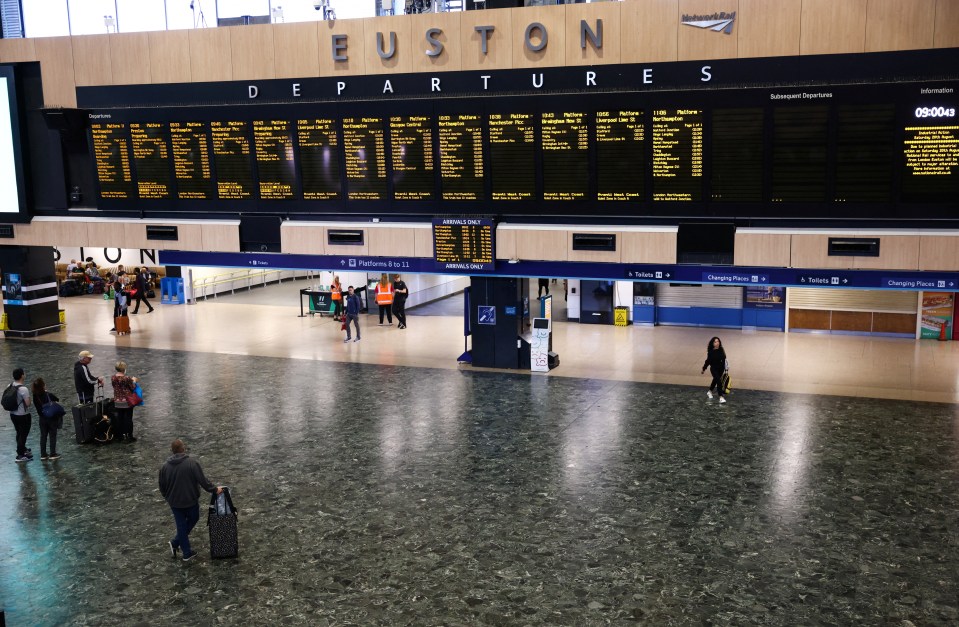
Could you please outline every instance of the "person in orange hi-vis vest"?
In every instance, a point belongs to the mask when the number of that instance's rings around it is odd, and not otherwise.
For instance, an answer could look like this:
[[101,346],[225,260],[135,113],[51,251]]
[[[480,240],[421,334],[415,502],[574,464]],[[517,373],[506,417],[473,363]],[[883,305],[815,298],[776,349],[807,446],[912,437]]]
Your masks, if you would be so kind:
[[391,311],[394,295],[392,283],[390,282],[387,274],[382,274],[380,279],[375,288],[375,296],[377,304],[379,307],[379,325],[383,327],[384,313],[390,326],[392,325],[392,315]]
[[342,289],[339,276],[334,276],[331,286],[331,297],[335,308],[334,311],[334,321],[341,321],[343,305],[342,296]]

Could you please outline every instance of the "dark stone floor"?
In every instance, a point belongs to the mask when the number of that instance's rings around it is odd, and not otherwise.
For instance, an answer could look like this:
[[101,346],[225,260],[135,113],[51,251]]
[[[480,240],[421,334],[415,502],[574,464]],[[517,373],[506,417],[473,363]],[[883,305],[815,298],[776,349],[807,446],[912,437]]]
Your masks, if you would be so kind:
[[[0,433],[8,454],[0,465],[0,599],[8,625],[585,625],[618,624],[681,625],[945,625],[959,622],[959,406],[739,391],[723,406],[708,402],[699,388],[462,371],[414,369],[124,348],[121,356],[143,380],[148,407],[134,416],[139,443],[99,447],[75,445],[67,428],[59,462],[13,463],[13,426],[4,418]],[[240,513],[240,559],[211,561],[203,516],[192,538],[200,556],[190,564],[171,559],[164,544],[173,531],[173,520],[156,487],[157,471],[175,436],[184,437],[212,480],[230,485]],[[71,396],[71,364],[82,347],[95,351],[94,370],[105,375],[118,355],[115,347],[10,341],[0,344],[3,368],[25,367],[30,380],[41,374],[55,393]],[[39,451],[36,425],[30,447]]]

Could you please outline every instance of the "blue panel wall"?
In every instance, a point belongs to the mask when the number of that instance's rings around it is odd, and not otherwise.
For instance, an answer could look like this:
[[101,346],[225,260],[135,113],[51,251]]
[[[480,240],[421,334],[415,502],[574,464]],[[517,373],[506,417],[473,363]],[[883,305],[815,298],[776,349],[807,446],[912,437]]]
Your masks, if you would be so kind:
[[743,326],[743,310],[739,309],[695,307],[657,307],[657,315],[658,323],[662,325],[733,327],[739,328]]

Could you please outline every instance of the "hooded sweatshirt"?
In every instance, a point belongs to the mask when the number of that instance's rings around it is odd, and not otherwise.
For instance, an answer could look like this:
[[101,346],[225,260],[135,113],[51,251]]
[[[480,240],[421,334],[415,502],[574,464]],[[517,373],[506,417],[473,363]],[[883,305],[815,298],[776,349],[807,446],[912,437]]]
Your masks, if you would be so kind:
[[215,492],[216,488],[205,476],[198,462],[189,457],[188,453],[181,453],[170,456],[160,470],[159,477],[159,487],[161,493],[171,507],[180,508],[188,508],[197,504],[199,496],[198,486],[211,493]]

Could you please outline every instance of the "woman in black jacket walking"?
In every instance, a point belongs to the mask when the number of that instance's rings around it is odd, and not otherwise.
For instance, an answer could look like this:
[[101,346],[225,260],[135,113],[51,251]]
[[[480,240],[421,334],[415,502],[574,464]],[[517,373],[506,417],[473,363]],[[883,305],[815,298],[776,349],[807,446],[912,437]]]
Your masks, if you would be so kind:
[[[57,434],[61,417],[46,418],[42,412],[43,405],[51,401],[59,402],[60,398],[46,390],[43,378],[37,378],[32,385],[33,405],[37,412],[39,420],[41,452],[41,460],[57,460],[61,457],[57,450]],[[50,445],[50,455],[47,454],[47,441],[49,435]]]
[[702,370],[703,374],[708,367],[712,376],[712,381],[706,395],[712,400],[713,394],[712,390],[715,388],[719,396],[719,403],[726,403],[722,381],[722,377],[727,368],[727,360],[725,352],[720,339],[714,336],[710,341],[707,347],[707,355]]

